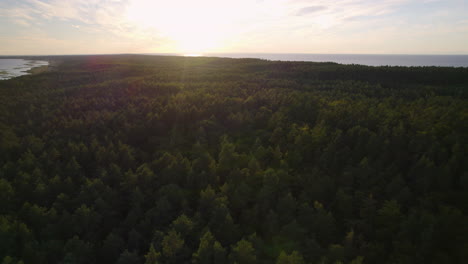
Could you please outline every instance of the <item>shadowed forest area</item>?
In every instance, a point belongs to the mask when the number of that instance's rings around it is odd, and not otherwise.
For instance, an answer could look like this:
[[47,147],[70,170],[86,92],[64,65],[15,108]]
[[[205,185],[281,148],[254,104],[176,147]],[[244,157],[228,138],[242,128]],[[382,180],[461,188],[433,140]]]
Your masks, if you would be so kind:
[[147,263],[241,264],[260,263],[292,264],[429,263],[465,263],[468,259],[468,68],[412,67],[375,67],[305,62],[276,62],[252,59],[123,55],[106,56],[69,56],[52,58],[61,61],[53,70],[0,82],[0,254],[2,263]]

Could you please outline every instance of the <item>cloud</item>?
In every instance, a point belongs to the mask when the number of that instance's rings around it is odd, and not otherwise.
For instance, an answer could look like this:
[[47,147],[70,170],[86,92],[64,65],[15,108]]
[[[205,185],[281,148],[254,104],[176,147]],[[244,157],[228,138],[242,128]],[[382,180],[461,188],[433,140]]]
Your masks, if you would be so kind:
[[0,16],[11,18],[15,22],[20,25],[28,26],[33,25],[39,25],[45,22],[56,20],[73,23],[73,25],[81,24],[81,28],[88,26],[96,29],[110,30],[116,32],[128,22],[121,16],[124,12],[128,1],[104,0],[101,1],[97,0],[84,1],[80,0],[51,0],[47,1],[39,0],[25,0],[23,1],[17,1],[14,5],[6,3],[0,5]]
[[295,14],[299,16],[307,15],[312,13],[316,13],[320,11],[326,10],[328,8],[325,6],[310,6],[302,8]]
[[[334,1],[324,0],[278,0],[253,2],[245,0],[239,0],[234,3],[230,1],[199,0],[196,4],[191,1],[174,0],[174,5],[164,1],[150,0],[38,0],[27,0],[7,1],[0,4],[0,16],[7,16],[16,24],[28,27],[34,25],[39,26],[44,23],[56,20],[68,22],[72,25],[79,25],[82,30],[90,32],[94,31],[109,32],[118,36],[130,38],[134,37],[139,38],[150,35],[154,37],[162,28],[174,27],[174,23],[182,23],[169,19],[174,10],[169,10],[169,15],[165,14],[164,8],[173,5],[177,6],[178,13],[189,12],[191,7],[195,7],[201,10],[210,8],[210,12],[204,12],[219,21],[211,26],[220,24],[226,27],[221,20],[233,20],[231,24],[242,25],[237,28],[245,28],[244,32],[252,32],[256,29],[269,31],[279,27],[287,31],[293,28],[310,28],[314,24],[319,24],[323,27],[339,26],[359,17],[376,16],[387,14],[403,3],[413,0],[338,0]],[[127,15],[129,9],[136,4],[137,6],[147,5],[148,9],[139,9],[138,12],[149,12],[142,15],[136,14],[137,21],[130,19]],[[310,13],[317,17],[325,14],[327,17],[310,18]],[[150,23],[141,23],[141,19],[150,21]],[[243,9],[241,13],[232,11]],[[164,21],[160,21],[160,17],[165,17]],[[146,27],[142,24],[151,24]],[[152,11],[154,16],[149,15]]]
[[[402,37],[393,42],[397,44],[417,32],[417,25],[433,26],[438,25],[445,30],[456,28],[461,34],[467,32],[466,16],[462,14],[455,18],[453,13],[463,13],[463,8],[453,0],[443,8],[447,18],[433,20],[434,10],[425,15],[415,12],[410,18],[411,8],[427,7],[427,3],[435,0],[255,0],[169,0],[0,0],[0,17],[5,18],[9,23],[0,26],[16,35],[28,36],[31,30],[41,30],[44,34],[37,37],[37,41],[47,42],[46,37],[57,38],[49,41],[54,45],[76,49],[84,49],[70,43],[80,39],[86,39],[94,43],[101,41],[104,48],[109,42],[126,43],[114,47],[117,52],[121,47],[123,52],[152,49],[145,52],[158,51],[177,52],[174,48],[178,40],[191,45],[201,39],[205,42],[211,38],[230,48],[220,49],[221,52],[240,52],[244,51],[257,52],[321,52],[333,47],[338,51],[342,47],[342,52],[348,50],[348,44],[369,49],[371,44],[377,47],[389,45],[380,41],[384,36]],[[56,28],[80,28],[61,35]],[[410,32],[406,35],[401,35],[403,30]],[[50,27],[57,24],[67,27]],[[388,27],[393,27],[390,35]],[[456,18],[459,24],[453,23]],[[12,48],[18,45],[11,43]],[[359,44],[366,42],[370,45]]]
[[[31,46],[17,44],[26,41],[31,32],[41,32],[35,40],[39,43],[44,43],[48,40],[52,46],[63,47],[69,47],[71,53],[82,52],[89,53],[89,50],[74,44],[79,39],[87,39],[92,41],[91,49],[98,49],[97,44],[100,40],[103,47],[108,46],[111,52],[111,46],[115,47],[114,52],[118,52],[118,48],[121,48],[121,52],[138,51],[161,46],[166,40],[153,28],[142,27],[128,20],[125,14],[128,7],[131,2],[140,0],[30,0],[6,1],[0,0],[0,15],[16,25],[15,36],[17,42],[10,41],[10,46],[27,51],[32,50]],[[65,34],[61,31],[51,29],[50,23],[64,25],[76,29],[75,33]],[[82,45],[89,47],[89,43]]]

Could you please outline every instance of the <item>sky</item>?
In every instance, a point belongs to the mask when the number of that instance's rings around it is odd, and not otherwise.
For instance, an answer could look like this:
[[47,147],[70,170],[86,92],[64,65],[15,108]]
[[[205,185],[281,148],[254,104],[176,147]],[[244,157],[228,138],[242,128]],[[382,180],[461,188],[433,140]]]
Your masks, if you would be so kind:
[[119,53],[169,53],[186,54],[221,53],[314,53],[337,54],[468,54],[468,0],[182,0],[0,0],[0,55],[114,54]]

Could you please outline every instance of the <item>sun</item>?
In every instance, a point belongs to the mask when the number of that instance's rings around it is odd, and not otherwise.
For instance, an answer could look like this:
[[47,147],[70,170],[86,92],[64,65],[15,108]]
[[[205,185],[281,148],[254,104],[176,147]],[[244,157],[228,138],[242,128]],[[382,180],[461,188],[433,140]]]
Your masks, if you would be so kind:
[[235,24],[236,14],[239,14],[239,10],[234,10],[222,6],[223,2],[206,0],[194,1],[186,1],[176,0],[164,2],[146,0],[140,1],[134,0],[130,4],[127,10],[127,19],[140,28],[154,29],[158,34],[159,37],[168,41],[173,52],[188,54],[197,54],[216,51],[220,50],[227,45]]
[[194,25],[188,26],[184,27],[178,28],[170,28],[166,29],[166,33],[169,38],[174,42],[174,48],[179,51],[184,53],[188,53],[195,54],[204,53],[215,50],[222,46],[223,39],[223,35],[218,33],[217,31],[203,26],[204,25]]

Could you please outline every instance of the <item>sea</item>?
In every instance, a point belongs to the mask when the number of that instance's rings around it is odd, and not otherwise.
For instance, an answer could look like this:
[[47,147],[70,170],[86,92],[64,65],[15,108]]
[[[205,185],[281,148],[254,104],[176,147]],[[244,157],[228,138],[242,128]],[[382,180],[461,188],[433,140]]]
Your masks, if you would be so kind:
[[29,74],[27,71],[31,69],[31,68],[48,65],[48,61],[34,60],[18,59],[0,58],[0,80],[4,80],[20,76]]
[[453,67],[468,67],[468,55],[393,55],[347,54],[295,54],[263,53],[207,53],[205,54],[185,54],[188,56],[208,56],[234,58],[255,58],[276,61],[297,61],[320,62],[333,62],[343,64],[355,64],[371,66],[430,66]]

